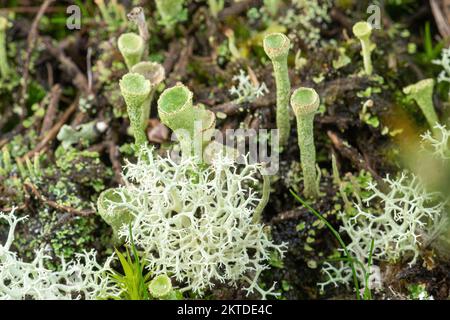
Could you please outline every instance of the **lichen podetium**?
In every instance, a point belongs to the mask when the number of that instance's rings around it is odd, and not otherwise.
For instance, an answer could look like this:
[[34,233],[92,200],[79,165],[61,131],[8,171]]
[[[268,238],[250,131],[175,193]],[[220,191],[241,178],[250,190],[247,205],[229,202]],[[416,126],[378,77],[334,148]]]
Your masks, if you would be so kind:
[[146,128],[149,115],[151,86],[150,81],[146,79],[142,75],[134,73],[127,73],[120,81],[120,86],[121,92],[127,106],[127,110],[134,136],[136,145],[140,146],[147,143]]
[[364,64],[364,70],[366,74],[370,76],[373,72],[373,68],[371,59],[372,43],[370,40],[370,38],[372,31],[372,27],[369,23],[365,22],[357,22],[353,27],[353,32],[356,37],[360,40],[362,48],[361,54],[363,58]]
[[293,92],[291,99],[291,104],[297,119],[298,139],[301,155],[301,162],[304,180],[304,190],[303,192],[305,197],[316,198],[319,196],[319,190],[316,178],[316,152],[314,143],[313,124],[315,114],[319,107],[320,99],[317,93],[314,89],[306,88],[298,88]]
[[277,93],[276,120],[277,127],[279,131],[280,143],[281,149],[287,144],[291,127],[290,122],[289,99],[291,87],[288,70],[287,60],[290,46],[290,41],[288,37],[281,33],[273,33],[266,36],[264,40],[264,49],[266,53],[271,60],[273,65]]

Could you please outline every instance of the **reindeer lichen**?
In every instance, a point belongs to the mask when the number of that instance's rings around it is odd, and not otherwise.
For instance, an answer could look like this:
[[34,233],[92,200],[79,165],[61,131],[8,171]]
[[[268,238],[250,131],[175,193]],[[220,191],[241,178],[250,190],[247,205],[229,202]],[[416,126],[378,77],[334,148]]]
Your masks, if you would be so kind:
[[25,262],[10,250],[14,240],[14,232],[18,223],[26,219],[26,217],[17,218],[14,209],[9,215],[0,213],[0,219],[6,221],[9,225],[9,230],[5,243],[0,245],[0,300],[23,300],[27,299],[44,300],[96,299],[120,295],[120,289],[114,286],[108,275],[112,270],[110,265],[114,257],[108,258],[104,265],[100,265],[95,258],[95,251],[85,252],[76,255],[75,259],[70,261],[60,260],[60,270],[56,271],[43,267],[50,258],[43,249],[37,250],[34,259],[30,262]]
[[[284,246],[275,244],[270,239],[266,229],[261,223],[253,221],[253,216],[261,198],[255,191],[245,186],[257,181],[256,178],[261,169],[259,165],[246,164],[241,170],[234,164],[234,160],[217,153],[210,166],[205,166],[192,157],[185,157],[177,164],[171,159],[154,155],[152,150],[144,147],[136,164],[127,163],[124,170],[125,185],[117,189],[118,199],[125,199],[121,202],[115,202],[108,210],[126,210],[135,217],[132,226],[133,241],[143,252],[148,264],[148,268],[156,275],[165,274],[172,275],[178,282],[183,284],[181,291],[191,290],[200,295],[218,282],[234,285],[241,280],[249,281],[249,292],[262,290],[257,284],[258,275],[268,267],[266,263],[272,251],[276,251],[283,257]],[[130,242],[130,230],[123,225],[118,234]],[[125,195],[132,195],[133,201],[127,201]]]
[[[357,260],[366,263],[369,258],[370,249],[373,241],[373,251],[372,258],[374,262],[370,275],[379,285],[382,281],[377,264],[384,262],[394,263],[402,259],[408,259],[410,267],[415,264],[420,253],[420,248],[426,246],[440,225],[444,225],[445,217],[443,216],[445,204],[438,193],[432,193],[426,190],[423,184],[417,177],[403,173],[399,177],[393,179],[388,176],[384,180],[388,188],[388,192],[383,192],[377,187],[376,183],[370,182],[367,189],[372,195],[363,200],[364,205],[355,204],[356,212],[353,216],[349,216],[347,212],[342,212],[340,215],[343,225],[340,230],[350,237],[351,241],[347,248]],[[324,271],[330,278],[325,284],[333,283],[337,286],[338,282],[345,283],[351,279],[351,271],[347,264],[341,263],[335,267],[328,263]],[[360,265],[355,267],[360,281],[364,284],[364,273]]]

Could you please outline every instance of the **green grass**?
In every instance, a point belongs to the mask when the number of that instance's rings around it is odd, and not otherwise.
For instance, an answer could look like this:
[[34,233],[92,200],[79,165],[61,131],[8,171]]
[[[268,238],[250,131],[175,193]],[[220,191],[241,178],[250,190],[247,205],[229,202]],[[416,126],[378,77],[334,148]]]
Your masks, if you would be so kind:
[[152,273],[147,273],[144,277],[145,260],[139,257],[138,253],[134,244],[131,232],[131,226],[130,228],[131,246],[131,251],[127,246],[125,255],[115,249],[117,255],[120,261],[123,270],[123,274],[116,272],[112,275],[112,278],[119,287],[123,289],[123,295],[119,298],[127,300],[150,300],[150,295],[148,291],[148,284]]
[[[337,261],[344,261],[348,262],[352,271],[352,275],[354,286],[356,293],[356,299],[359,300],[363,299],[366,300],[372,300],[372,295],[368,283],[370,272],[367,272],[367,269],[370,270],[372,263],[374,240],[372,239],[371,245],[368,257],[368,268],[366,268],[362,262],[356,259],[352,256],[348,250],[346,245],[339,233],[324,217],[308,204],[303,200],[291,189],[290,192],[298,202],[299,202],[320,220],[322,221],[335,237],[344,251],[344,258],[334,259],[332,260]],[[356,271],[355,264],[358,264],[362,269],[364,274],[365,282],[365,288],[363,296],[361,298],[360,290],[360,285],[358,280]]]

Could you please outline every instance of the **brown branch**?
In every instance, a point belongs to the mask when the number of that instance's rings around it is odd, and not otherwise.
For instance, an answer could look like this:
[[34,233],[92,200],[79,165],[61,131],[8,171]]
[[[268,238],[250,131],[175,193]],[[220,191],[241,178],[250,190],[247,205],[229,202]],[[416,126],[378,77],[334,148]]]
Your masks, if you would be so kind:
[[[4,14],[6,15],[13,12],[15,13],[28,14],[34,14],[42,10],[42,6],[38,7],[38,6],[33,7],[31,6],[22,6],[20,7],[15,7],[1,8],[0,10],[0,14]],[[54,7],[44,9],[45,13],[61,13],[66,11],[66,6],[60,6],[58,7]]]
[[230,101],[214,106],[210,110],[216,113],[220,112],[224,113],[229,116],[235,115],[241,112],[246,111],[252,111],[260,108],[264,108],[274,106],[275,108],[275,95],[270,94],[263,97],[258,98],[251,103],[245,104],[234,101]]
[[31,28],[27,38],[27,48],[26,55],[23,72],[24,72],[20,104],[22,111],[21,118],[24,119],[27,115],[26,104],[28,84],[29,72],[29,67],[31,56],[37,41],[39,23],[42,17],[48,8],[55,0],[45,0],[42,4],[31,26]]
[[37,190],[36,186],[29,182],[25,182],[24,184],[24,188],[27,193],[33,195],[39,200],[45,204],[57,210],[63,211],[74,215],[81,216],[87,216],[91,215],[95,213],[95,210],[80,210],[67,206],[59,204],[56,202],[48,199],[44,196]]
[[51,88],[50,95],[50,99],[48,107],[45,116],[43,120],[41,129],[40,133],[40,137],[43,138],[46,133],[50,130],[52,126],[58,110],[59,101],[62,93],[62,89],[61,89],[60,85],[56,84]]
[[181,52],[178,60],[174,67],[174,69],[169,78],[167,82],[168,82],[168,86],[170,86],[181,80],[186,74],[187,72],[187,68],[188,64],[193,52],[194,38],[191,37],[187,39],[187,42],[185,46],[182,50]]
[[59,61],[61,65],[63,70],[68,74],[68,76],[72,78],[72,82],[84,95],[88,95],[90,93],[88,80],[84,74],[80,70],[76,64],[68,57],[67,57],[62,49],[58,46],[54,46],[51,39],[47,37],[43,38],[43,42],[47,49],[49,53],[53,56]]
[[355,167],[359,170],[364,170],[369,172],[376,179],[378,183],[384,185],[384,184],[381,178],[371,166],[366,162],[364,158],[357,149],[353,147],[341,138],[334,132],[330,131],[327,131],[327,134],[336,150],[344,157],[351,161]]
[[165,70],[166,75],[170,74],[173,69],[180,54],[181,48],[181,44],[180,42],[177,38],[176,41],[172,41],[169,45],[169,47],[168,51],[165,55],[165,60],[163,66]]
[[430,6],[432,10],[433,15],[435,19],[436,24],[438,28],[439,32],[444,39],[448,42],[450,38],[450,24],[449,19],[450,17],[445,15],[441,7],[442,6],[450,5],[448,3],[444,3],[444,1],[439,1],[440,3],[439,5],[438,0],[430,0]]
[[75,100],[64,113],[59,120],[46,134],[38,144],[37,144],[35,148],[22,157],[22,160],[26,158],[26,157],[31,158],[34,154],[39,152],[47,146],[57,135],[61,127],[67,122],[69,118],[72,114],[77,108],[79,103],[79,95]]
[[14,210],[16,211],[21,210],[23,210],[27,207],[26,204],[22,204],[22,205],[16,207],[0,208],[0,212],[4,213],[11,212]]
[[119,149],[116,143],[118,137],[117,136],[117,132],[113,130],[108,130],[107,135],[107,139],[108,153],[112,166],[114,173],[115,180],[119,185],[124,183],[122,176],[122,167],[121,163],[119,159]]
[[223,21],[229,17],[234,16],[240,15],[241,13],[245,12],[252,7],[259,7],[263,4],[263,0],[245,0],[243,1],[235,2],[230,6],[226,8],[219,12],[218,17],[218,21]]
[[352,29],[353,24],[351,20],[341,11],[336,8],[333,8],[330,13],[331,18],[336,21],[344,27],[345,29],[350,30]]

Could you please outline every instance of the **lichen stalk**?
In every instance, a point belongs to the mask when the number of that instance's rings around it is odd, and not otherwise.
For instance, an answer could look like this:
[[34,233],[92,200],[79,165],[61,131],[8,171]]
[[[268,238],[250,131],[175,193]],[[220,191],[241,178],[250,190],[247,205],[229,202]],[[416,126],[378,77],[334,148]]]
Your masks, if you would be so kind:
[[280,143],[281,148],[287,145],[291,127],[290,123],[289,102],[291,87],[289,76],[287,60],[290,46],[290,41],[288,37],[281,33],[272,33],[265,37],[264,42],[264,49],[266,53],[271,60],[273,65],[276,88],[277,103],[276,104],[276,123],[279,131]]
[[304,183],[304,189],[303,193],[305,197],[312,198],[317,198],[319,195],[319,191],[316,174],[316,152],[314,143],[313,124],[315,114],[319,107],[320,102],[319,97],[315,90],[308,88],[297,88],[294,92],[291,98],[291,104],[297,119],[298,142],[300,149],[301,156],[300,154]]
[[146,129],[148,121],[150,106],[150,101],[151,85],[149,80],[145,79],[142,75],[134,73],[128,73],[120,81],[120,87],[122,95],[123,96],[127,106],[127,111],[135,139],[136,145],[141,146],[147,143]]
[[365,22],[357,22],[353,28],[353,32],[358,39],[360,40],[362,49],[361,55],[363,56],[364,70],[367,75],[371,75],[373,73],[373,69],[371,57],[372,45],[370,38],[372,31],[372,27],[369,23]]
[[411,98],[415,100],[425,117],[430,127],[433,131],[434,134],[438,133],[435,127],[439,122],[437,114],[436,114],[433,102],[433,91],[435,82],[433,78],[422,80],[417,83],[404,88],[403,92]]

